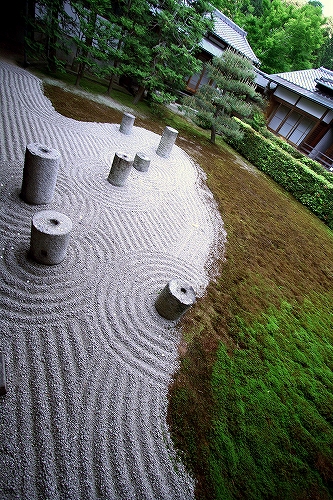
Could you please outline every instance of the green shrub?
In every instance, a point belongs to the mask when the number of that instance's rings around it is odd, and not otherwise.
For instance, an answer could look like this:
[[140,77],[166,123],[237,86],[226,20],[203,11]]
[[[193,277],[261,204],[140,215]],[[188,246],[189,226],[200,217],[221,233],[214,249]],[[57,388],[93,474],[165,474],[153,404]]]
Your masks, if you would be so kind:
[[238,141],[233,140],[229,141],[231,146],[259,169],[266,173],[323,221],[333,230],[333,175],[327,171],[316,162],[308,158],[304,157],[301,161],[293,157],[290,153],[257,132],[248,125],[236,119],[238,122],[244,134],[242,140]]

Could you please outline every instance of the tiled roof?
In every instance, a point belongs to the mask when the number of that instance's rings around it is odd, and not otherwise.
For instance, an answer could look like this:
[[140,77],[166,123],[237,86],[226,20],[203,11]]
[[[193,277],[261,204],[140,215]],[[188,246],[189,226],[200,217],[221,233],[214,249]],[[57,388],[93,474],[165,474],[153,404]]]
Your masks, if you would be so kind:
[[270,75],[271,78],[277,76],[302,88],[311,91],[316,91],[317,80],[323,78],[333,79],[333,71],[320,67],[321,68],[304,70],[282,73],[274,75]]
[[247,39],[247,32],[241,28],[230,19],[222,13],[215,8],[213,11],[214,28],[213,33],[218,37],[224,41],[230,46],[248,58],[256,64],[260,64],[259,60],[254,53]]
[[[332,93],[333,87],[333,71],[327,69],[323,67],[319,67],[321,68],[295,71],[277,74],[267,75],[268,80],[283,86],[314,101],[332,108],[333,106],[333,97]],[[325,88],[328,89],[325,93]]]

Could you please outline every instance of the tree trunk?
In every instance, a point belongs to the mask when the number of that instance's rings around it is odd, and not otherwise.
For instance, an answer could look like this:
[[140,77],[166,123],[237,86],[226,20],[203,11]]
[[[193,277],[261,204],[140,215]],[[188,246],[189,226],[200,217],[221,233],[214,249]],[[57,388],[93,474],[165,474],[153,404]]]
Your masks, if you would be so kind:
[[[115,76],[113,73],[109,82],[108,88],[107,92],[109,96],[112,90],[115,77]],[[117,47],[117,51],[121,51],[120,50],[123,44],[123,42],[121,38],[118,42]],[[116,69],[118,66],[120,61],[116,60],[113,65]]]
[[55,48],[57,39],[55,38],[57,37],[52,37],[50,40],[48,56],[48,63],[49,69],[51,73],[55,73],[57,68],[56,63],[56,50]]
[[211,135],[210,142],[213,144],[215,144],[216,138],[216,127],[215,123],[216,118],[220,115],[220,116],[224,115],[224,108],[217,105],[214,112],[213,119],[213,123],[211,126]]
[[136,104],[140,101],[144,93],[145,89],[145,87],[144,86],[140,86],[134,98],[133,103]]
[[56,35],[58,27],[58,23],[59,9],[57,6],[51,6],[50,15],[49,27],[51,32],[48,37],[47,42],[47,59],[49,71],[52,73],[56,73],[56,53],[57,35]]
[[35,5],[32,0],[26,0],[25,3],[25,10],[24,33],[24,67],[26,67],[30,64],[28,60],[27,53],[27,40],[34,40],[34,32],[29,21],[30,19],[34,24],[35,22]]
[[80,63],[79,66],[76,78],[75,85],[75,86],[79,86],[80,84],[81,78],[83,77],[84,71],[84,64],[82,63]]
[[[79,67],[75,84],[75,86],[79,86],[81,80],[84,74],[84,72],[86,65],[83,61],[82,63],[80,63]],[[89,50],[93,43],[93,35],[89,35],[91,36],[86,36],[85,45],[85,50],[83,51],[84,57],[86,59],[89,53]],[[96,25],[97,15],[97,13],[93,11],[92,13],[91,11],[90,23],[94,26]]]
[[[115,78],[115,76],[113,73],[110,79],[107,91],[107,92],[109,96],[112,90]],[[118,65],[118,61],[115,61],[114,65],[115,69]]]
[[211,128],[211,133],[210,142],[213,144],[215,144],[216,134],[216,129],[215,125],[212,125]]
[[112,90],[115,76],[113,73],[109,81],[107,92],[108,95],[110,95]]

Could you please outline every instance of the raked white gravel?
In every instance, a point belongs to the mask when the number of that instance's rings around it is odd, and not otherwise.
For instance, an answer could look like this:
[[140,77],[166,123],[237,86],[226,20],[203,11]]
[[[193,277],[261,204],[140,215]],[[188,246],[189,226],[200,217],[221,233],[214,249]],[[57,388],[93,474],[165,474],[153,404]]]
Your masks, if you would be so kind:
[[[177,367],[177,349],[180,339],[180,331],[176,324],[160,317],[154,307],[155,298],[166,282],[175,277],[191,283],[199,299],[215,273],[214,258],[224,245],[225,231],[213,197],[206,186],[204,173],[183,150],[175,145],[168,160],[155,155],[160,136],[134,125],[132,135],[126,136],[119,132],[119,124],[85,123],[66,118],[55,111],[50,101],[43,95],[42,81],[23,69],[0,61],[1,101],[0,170],[0,262],[1,282],[0,349],[5,355],[8,391],[6,396],[0,398],[0,499],[38,500],[98,500],[188,500],[194,497],[194,481],[179,459],[172,443],[166,421],[168,386]],[[30,206],[20,199],[25,147],[33,141],[56,149],[62,154],[54,200],[48,205]],[[32,217],[38,210],[57,210],[70,217],[74,224],[65,261],[58,265],[47,266],[33,262],[28,255]],[[116,150],[134,156],[139,150],[152,158],[148,172],[132,171],[125,186],[119,189],[106,181]]]

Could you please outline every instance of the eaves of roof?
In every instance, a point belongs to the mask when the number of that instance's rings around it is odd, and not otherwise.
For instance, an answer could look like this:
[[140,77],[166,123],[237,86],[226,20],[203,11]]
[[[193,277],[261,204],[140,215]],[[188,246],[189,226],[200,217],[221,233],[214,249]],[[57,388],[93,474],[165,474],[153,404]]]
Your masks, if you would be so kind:
[[312,101],[322,105],[330,109],[333,109],[333,96],[329,96],[318,89],[317,84],[317,80],[327,77],[331,79],[333,78],[333,72],[325,68],[321,67],[316,69],[303,70],[278,74],[266,75],[268,82],[273,82],[281,86],[307,98]]
[[230,19],[222,13],[216,9],[214,9],[212,14],[213,14],[214,29],[213,30],[213,34],[225,42],[230,46],[245,56],[249,59],[254,63],[258,65],[261,64],[259,60],[256,56],[247,40],[247,32],[245,31]]
[[222,55],[223,51],[224,50],[217,46],[213,43],[205,38],[201,40],[200,45],[203,50],[214,56],[216,56],[218,57]]

